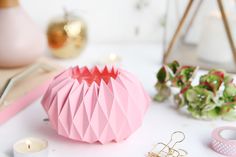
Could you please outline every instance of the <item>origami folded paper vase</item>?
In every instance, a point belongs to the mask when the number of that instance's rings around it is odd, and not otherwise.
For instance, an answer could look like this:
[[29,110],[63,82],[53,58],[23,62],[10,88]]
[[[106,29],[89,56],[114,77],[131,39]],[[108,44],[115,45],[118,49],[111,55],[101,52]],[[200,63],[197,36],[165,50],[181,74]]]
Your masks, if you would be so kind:
[[75,140],[90,143],[99,142],[103,144],[114,141],[114,142],[118,142],[127,138],[141,125],[143,117],[149,105],[150,99],[140,83],[134,76],[122,69],[117,69],[113,67],[109,68],[106,66],[102,69],[95,67],[90,70],[86,67],[81,68],[77,67],[71,68],[63,72],[54,78],[48,88],[42,100],[42,104],[49,117],[52,127],[57,131],[59,135]]

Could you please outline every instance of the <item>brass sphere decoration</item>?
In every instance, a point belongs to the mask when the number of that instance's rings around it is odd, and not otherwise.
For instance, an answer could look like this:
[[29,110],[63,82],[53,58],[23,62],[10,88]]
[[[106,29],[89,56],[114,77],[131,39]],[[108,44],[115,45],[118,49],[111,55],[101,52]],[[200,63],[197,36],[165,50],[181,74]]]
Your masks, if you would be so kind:
[[87,31],[86,26],[83,20],[76,16],[74,16],[65,11],[65,15],[63,18],[52,21],[49,25],[47,31],[47,35],[49,48],[50,48],[53,55],[59,58],[72,58],[78,56],[81,52],[85,45],[87,40]]

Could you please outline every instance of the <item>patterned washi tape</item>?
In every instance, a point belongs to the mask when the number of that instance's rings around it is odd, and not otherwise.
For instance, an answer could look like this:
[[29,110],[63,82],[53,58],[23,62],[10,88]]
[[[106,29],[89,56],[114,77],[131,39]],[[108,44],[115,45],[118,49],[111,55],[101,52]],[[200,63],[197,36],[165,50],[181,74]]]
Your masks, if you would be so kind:
[[236,127],[219,127],[221,128],[216,128],[212,133],[212,140],[211,145],[212,149],[216,151],[216,152],[221,154],[224,155],[232,157],[236,157],[236,137],[235,139],[227,139],[222,136],[222,132],[225,131],[230,131],[234,133],[235,133],[235,138],[236,136]]

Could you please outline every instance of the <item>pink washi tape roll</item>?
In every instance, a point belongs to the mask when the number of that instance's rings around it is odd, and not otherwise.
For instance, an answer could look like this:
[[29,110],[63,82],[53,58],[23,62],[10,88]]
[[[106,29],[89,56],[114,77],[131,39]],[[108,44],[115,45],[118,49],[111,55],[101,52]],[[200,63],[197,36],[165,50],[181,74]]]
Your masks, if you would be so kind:
[[214,150],[218,153],[220,153],[220,154],[232,157],[236,157],[236,127],[219,127],[221,128],[216,128],[212,133],[212,141],[211,145],[213,150]]

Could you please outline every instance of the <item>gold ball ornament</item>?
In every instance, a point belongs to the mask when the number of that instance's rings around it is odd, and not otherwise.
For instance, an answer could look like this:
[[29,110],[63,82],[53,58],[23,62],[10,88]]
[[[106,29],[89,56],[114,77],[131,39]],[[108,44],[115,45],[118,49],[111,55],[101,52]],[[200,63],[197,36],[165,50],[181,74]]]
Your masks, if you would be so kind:
[[87,39],[87,31],[86,26],[83,20],[76,16],[69,15],[66,12],[64,18],[58,19],[51,22],[48,27],[47,31],[47,35],[49,48],[50,48],[53,55],[59,58],[72,58],[78,56],[82,51],[86,43]]

